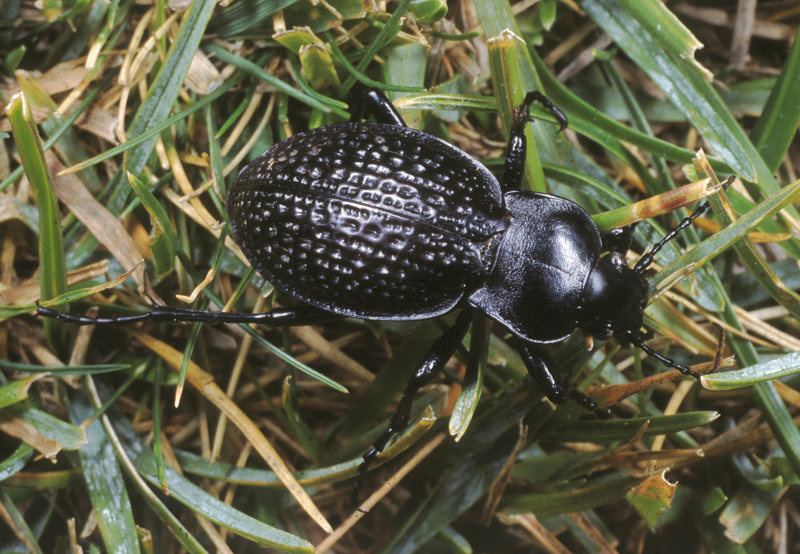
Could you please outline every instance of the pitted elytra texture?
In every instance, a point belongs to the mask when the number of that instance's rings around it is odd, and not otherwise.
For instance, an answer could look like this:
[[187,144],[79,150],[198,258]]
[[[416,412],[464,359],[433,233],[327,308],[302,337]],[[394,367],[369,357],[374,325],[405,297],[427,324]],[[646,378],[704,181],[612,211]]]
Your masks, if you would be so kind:
[[428,317],[451,309],[464,294],[469,281],[485,276],[483,254],[491,237],[504,228],[501,190],[494,176],[457,148],[416,130],[378,123],[336,124],[297,135],[275,145],[240,173],[228,197],[235,238],[258,271],[279,289],[310,304],[344,315],[370,318],[413,319]]

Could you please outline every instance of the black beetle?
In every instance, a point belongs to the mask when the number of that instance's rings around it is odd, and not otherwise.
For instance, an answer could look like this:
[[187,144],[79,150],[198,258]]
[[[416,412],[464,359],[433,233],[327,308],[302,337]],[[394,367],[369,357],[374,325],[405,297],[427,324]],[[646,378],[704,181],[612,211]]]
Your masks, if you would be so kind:
[[[239,173],[228,195],[228,208],[236,240],[255,269],[277,289],[302,301],[301,306],[257,314],[206,312],[162,307],[134,316],[99,318],[75,316],[40,307],[37,314],[82,324],[125,323],[146,320],[260,323],[277,326],[301,325],[345,317],[381,320],[414,320],[434,317],[460,306],[464,308],[453,325],[433,345],[410,380],[388,428],[364,456],[355,488],[372,460],[394,434],[407,426],[413,393],[432,379],[454,352],[469,328],[474,308],[488,315],[512,333],[529,372],[552,402],[563,402],[567,395],[540,345],[560,341],[579,328],[587,335],[605,340],[615,335],[686,375],[698,377],[692,370],[658,354],[644,344],[643,313],[650,293],[644,272],[662,246],[708,207],[703,204],[629,269],[624,256],[631,243],[630,227],[601,234],[588,214],[574,202],[557,196],[520,190],[526,149],[524,129],[530,119],[530,107],[536,100],[549,109],[564,128],[567,119],[545,96],[532,91],[514,111],[502,183],[470,155],[431,135],[406,127],[398,112],[378,89],[366,90],[350,121],[302,132],[274,145]],[[578,395],[585,406],[598,410],[588,398]],[[370,111],[377,122],[360,121]]]

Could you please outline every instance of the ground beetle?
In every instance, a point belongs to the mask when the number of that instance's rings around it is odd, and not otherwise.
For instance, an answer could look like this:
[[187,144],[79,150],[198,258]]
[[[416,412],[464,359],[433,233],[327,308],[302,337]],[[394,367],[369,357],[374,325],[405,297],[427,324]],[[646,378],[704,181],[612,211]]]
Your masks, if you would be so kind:
[[[256,323],[277,326],[316,324],[344,317],[380,320],[414,320],[431,318],[460,307],[455,323],[435,342],[409,382],[387,429],[364,456],[353,495],[369,464],[393,435],[407,426],[413,394],[432,379],[456,350],[472,321],[473,309],[487,314],[510,332],[530,373],[550,401],[562,402],[568,397],[541,345],[563,340],[579,327],[585,334],[602,340],[615,336],[689,376],[698,377],[692,370],[652,351],[644,342],[643,312],[649,297],[649,287],[643,273],[662,246],[708,207],[704,203],[629,269],[624,255],[631,243],[631,227],[602,234],[582,207],[562,197],[520,190],[526,149],[525,131],[533,102],[541,102],[564,127],[567,118],[543,95],[532,91],[514,111],[502,182],[471,156],[434,136],[406,127],[400,115],[380,90],[370,89],[356,105],[350,122],[334,124],[295,135],[274,145],[240,172],[228,194],[228,208],[235,238],[254,268],[279,290],[302,301],[301,307],[276,309],[264,314],[219,313],[159,307],[140,315],[105,318],[75,316],[40,307],[37,314],[83,324],[126,323],[144,320]],[[578,395],[585,407],[598,409],[587,397]],[[370,113],[376,122],[361,121]]]

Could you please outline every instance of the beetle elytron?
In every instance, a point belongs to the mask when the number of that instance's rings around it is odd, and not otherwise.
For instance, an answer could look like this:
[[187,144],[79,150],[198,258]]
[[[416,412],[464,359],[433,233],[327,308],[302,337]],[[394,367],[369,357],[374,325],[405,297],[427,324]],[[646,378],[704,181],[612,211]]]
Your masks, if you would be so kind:
[[[243,322],[282,326],[309,324],[344,317],[381,320],[411,320],[431,318],[461,307],[454,325],[435,342],[409,382],[387,430],[364,456],[358,479],[392,435],[407,426],[412,398],[418,389],[431,380],[452,355],[468,329],[475,309],[490,316],[512,334],[529,372],[551,401],[562,402],[568,395],[553,372],[541,345],[563,340],[577,329],[600,340],[616,336],[687,375],[698,377],[692,370],[656,353],[644,344],[643,312],[650,293],[643,274],[656,252],[705,209],[703,205],[629,269],[623,255],[630,245],[630,228],[600,234],[589,215],[577,204],[557,196],[520,190],[526,149],[524,129],[530,119],[530,106],[538,100],[554,114],[564,128],[567,119],[541,93],[529,93],[514,112],[502,182],[472,157],[440,139],[408,127],[386,97],[376,89],[366,91],[350,122],[335,124],[300,133],[274,145],[240,172],[227,196],[234,237],[255,269],[279,290],[302,301],[301,307],[277,309],[265,314],[233,314],[157,307],[149,313],[116,318],[86,318],[39,307],[38,314],[84,324],[135,322],[147,319],[174,321]],[[370,111],[377,122],[360,121]],[[597,409],[591,401],[581,396],[586,407]]]

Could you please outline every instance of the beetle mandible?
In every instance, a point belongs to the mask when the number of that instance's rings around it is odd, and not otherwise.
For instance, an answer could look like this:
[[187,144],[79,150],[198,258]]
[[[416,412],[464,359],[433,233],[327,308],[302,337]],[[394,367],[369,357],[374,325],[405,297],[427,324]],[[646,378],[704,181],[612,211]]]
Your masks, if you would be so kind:
[[[531,91],[514,111],[502,181],[471,156],[432,135],[409,128],[380,89],[366,89],[349,122],[334,124],[303,132],[279,142],[241,170],[227,196],[234,237],[255,269],[279,290],[302,301],[297,308],[279,308],[263,314],[220,313],[161,307],[133,316],[90,318],[39,307],[37,314],[82,324],[125,323],[145,320],[255,323],[276,326],[308,325],[347,317],[380,320],[415,320],[435,317],[460,307],[455,323],[434,343],[409,382],[388,427],[368,451],[358,472],[353,498],[370,463],[394,435],[407,426],[413,394],[435,376],[452,355],[466,333],[476,310],[486,314],[510,332],[529,372],[549,400],[560,404],[568,397],[541,345],[564,340],[577,329],[602,341],[615,336],[689,376],[698,377],[692,370],[655,352],[644,343],[643,315],[650,289],[643,274],[660,248],[708,207],[704,203],[630,268],[623,256],[631,244],[631,228],[601,233],[583,208],[563,197],[521,190],[526,148],[525,130],[534,101],[544,104],[564,128],[567,119],[543,94]],[[585,406],[597,410],[591,399],[578,395]],[[371,112],[376,122],[362,121]]]

